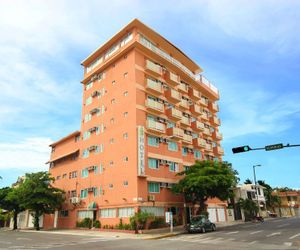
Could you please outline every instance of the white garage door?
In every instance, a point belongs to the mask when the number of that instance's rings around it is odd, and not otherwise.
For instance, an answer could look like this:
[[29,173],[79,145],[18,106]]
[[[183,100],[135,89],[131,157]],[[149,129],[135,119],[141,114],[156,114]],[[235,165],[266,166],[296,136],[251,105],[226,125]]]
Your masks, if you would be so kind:
[[226,221],[225,216],[225,209],[223,208],[217,208],[218,218],[219,222],[225,222]]
[[216,209],[214,208],[208,208],[207,210],[209,214],[209,220],[212,222],[216,222],[216,218],[217,220],[216,215]]

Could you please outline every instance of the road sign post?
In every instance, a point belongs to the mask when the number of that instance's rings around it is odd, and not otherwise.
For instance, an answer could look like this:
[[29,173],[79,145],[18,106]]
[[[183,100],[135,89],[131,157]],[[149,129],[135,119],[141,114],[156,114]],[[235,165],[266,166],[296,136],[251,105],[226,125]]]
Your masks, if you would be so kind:
[[170,232],[173,233],[173,216],[172,212],[165,212],[165,215],[166,223],[169,223],[170,225]]

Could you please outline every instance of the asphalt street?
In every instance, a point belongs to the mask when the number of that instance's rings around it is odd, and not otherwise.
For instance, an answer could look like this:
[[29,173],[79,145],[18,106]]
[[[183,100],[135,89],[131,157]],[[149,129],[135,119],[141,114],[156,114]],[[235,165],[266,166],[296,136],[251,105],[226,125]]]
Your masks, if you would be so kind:
[[92,250],[96,249],[107,250],[115,249],[122,250],[140,249],[145,250],[162,249],[166,250],[183,249],[203,249],[207,250],[220,249],[228,250],[247,249],[300,249],[300,218],[279,218],[269,220],[262,223],[247,223],[218,229],[216,232],[210,232],[203,234],[184,234],[173,237],[153,240],[121,238],[110,235],[99,234],[99,236],[90,236],[87,231],[86,235],[77,235],[61,234],[58,232],[46,232],[0,231],[0,249],[70,249],[74,250],[81,249],[87,249]]

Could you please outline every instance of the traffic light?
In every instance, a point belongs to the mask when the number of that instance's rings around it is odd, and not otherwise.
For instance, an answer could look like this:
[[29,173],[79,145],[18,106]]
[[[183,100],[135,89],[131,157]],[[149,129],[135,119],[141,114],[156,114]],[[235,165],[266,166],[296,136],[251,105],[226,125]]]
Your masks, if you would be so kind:
[[234,153],[238,153],[247,152],[251,150],[251,149],[247,144],[246,146],[236,147],[237,148],[232,148],[232,152]]

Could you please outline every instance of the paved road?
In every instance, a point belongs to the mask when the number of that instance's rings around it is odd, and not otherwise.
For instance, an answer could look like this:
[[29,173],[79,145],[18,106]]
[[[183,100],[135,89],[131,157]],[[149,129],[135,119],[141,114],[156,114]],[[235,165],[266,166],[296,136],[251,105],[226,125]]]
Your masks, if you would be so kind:
[[283,219],[283,218],[268,220],[264,223],[248,223],[219,229],[218,231],[204,234],[185,234],[174,237],[157,240],[129,239],[112,236],[95,235],[91,236],[87,233],[86,235],[68,235],[51,232],[44,232],[40,233],[32,232],[26,232],[0,231],[0,250],[19,249],[55,249],[80,250],[85,249],[92,250],[96,249],[107,250],[117,249],[118,250],[132,250],[137,249],[148,250],[159,249],[168,250],[180,250],[184,249],[191,250],[199,249],[212,250],[219,249],[217,250],[264,249],[300,249],[300,219],[292,218]]

